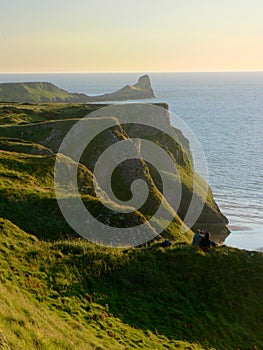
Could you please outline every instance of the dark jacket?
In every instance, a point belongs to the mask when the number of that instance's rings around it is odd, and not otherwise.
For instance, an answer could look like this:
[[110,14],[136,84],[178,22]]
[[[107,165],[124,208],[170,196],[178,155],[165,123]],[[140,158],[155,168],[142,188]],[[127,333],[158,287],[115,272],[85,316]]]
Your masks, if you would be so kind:
[[206,236],[202,238],[200,242],[200,248],[205,251],[209,249],[211,247],[215,247],[216,245],[216,243],[208,238],[208,236],[207,238]]

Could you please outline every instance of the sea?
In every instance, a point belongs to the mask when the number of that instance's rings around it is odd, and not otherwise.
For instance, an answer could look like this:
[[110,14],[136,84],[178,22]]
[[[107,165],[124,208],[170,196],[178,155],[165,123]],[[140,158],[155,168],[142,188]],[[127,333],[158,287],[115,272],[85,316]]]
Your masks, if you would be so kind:
[[168,102],[171,113],[172,123],[177,126],[174,116],[178,116],[192,131],[202,147],[207,164],[209,174],[208,181],[212,189],[216,201],[224,215],[229,219],[229,227],[231,231],[224,243],[230,246],[250,250],[263,250],[263,72],[191,73],[155,73],[140,72],[136,73],[109,73],[47,74],[0,74],[0,82],[43,81],[48,81],[62,88],[72,92],[81,92],[91,95],[112,92],[126,85],[135,83],[142,74],[149,74],[156,99],[144,102]]

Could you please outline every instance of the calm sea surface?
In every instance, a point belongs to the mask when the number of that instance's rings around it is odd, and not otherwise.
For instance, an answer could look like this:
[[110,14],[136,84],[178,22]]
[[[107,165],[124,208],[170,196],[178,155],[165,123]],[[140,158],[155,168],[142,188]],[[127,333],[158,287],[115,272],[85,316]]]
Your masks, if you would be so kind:
[[[228,245],[249,249],[263,249],[263,72],[259,73],[154,73],[150,74],[152,85],[157,97],[156,101],[164,101],[168,103],[171,111],[187,123],[198,139],[201,144],[206,157],[209,173],[209,181],[218,204],[224,214],[228,217],[232,231],[226,241]],[[28,74],[16,75],[12,74],[0,75],[0,82],[15,81],[49,81],[67,90],[74,92],[83,92],[91,95],[111,92],[127,84],[134,83],[141,73],[120,73],[116,74]]]

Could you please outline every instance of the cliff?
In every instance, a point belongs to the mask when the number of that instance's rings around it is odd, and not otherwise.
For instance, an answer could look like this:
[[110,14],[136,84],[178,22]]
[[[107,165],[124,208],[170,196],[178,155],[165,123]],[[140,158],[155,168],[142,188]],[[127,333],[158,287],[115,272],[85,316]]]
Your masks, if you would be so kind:
[[[176,213],[168,202],[164,206],[163,217],[159,217],[155,224],[157,229],[163,221],[165,216],[172,216],[173,220],[164,233],[167,238],[185,241],[189,239],[189,235],[182,235],[180,228],[190,205],[193,194],[193,172],[188,141],[181,132],[170,125],[169,115],[165,111],[161,123],[166,125],[166,129],[172,133],[177,141],[173,142],[163,133],[153,128],[147,129],[122,125],[116,117],[103,117],[101,105],[92,105],[92,109],[88,104],[82,105],[10,105],[3,104],[0,113],[1,118],[0,135],[1,139],[0,146],[3,152],[9,152],[7,158],[12,158],[12,166],[9,172],[19,168],[24,162],[38,168],[44,178],[53,178],[55,160],[54,156],[58,151],[62,141],[70,129],[85,115],[93,110],[93,118],[85,118],[84,123],[91,127],[97,117],[102,122],[112,119],[113,125],[107,132],[97,136],[82,155],[81,162],[85,168],[87,174],[92,174],[96,159],[100,156],[101,152],[118,141],[123,141],[129,138],[139,137],[154,142],[167,151],[178,167],[182,185],[182,201]],[[75,233],[67,225],[62,224],[63,220],[56,203],[55,194],[53,188],[43,190],[48,196],[46,200],[46,211],[29,198],[36,196],[34,186],[22,194],[16,190],[24,184],[14,187],[13,179],[1,195],[2,201],[2,215],[26,231],[38,235],[44,234],[50,237],[66,237]],[[158,208],[159,200],[162,196],[162,185],[155,173],[146,162],[140,161],[136,163],[132,162],[122,164],[113,175],[112,182],[119,197],[128,201],[130,194],[129,188],[133,178],[142,178],[149,186],[150,190],[148,199],[139,212],[129,216],[125,216],[125,221],[129,223],[141,221],[146,222]],[[215,235],[220,233],[219,240],[223,240],[228,233],[227,220],[221,213],[214,200],[211,190],[209,189],[205,201],[204,208],[192,229],[207,227]],[[89,206],[96,213],[103,213],[104,219],[116,223],[119,219],[109,211],[104,208],[98,206],[98,201],[91,186],[87,186],[84,194],[89,196]],[[178,187],[178,176],[171,172],[164,175],[167,179],[171,189]],[[197,177],[197,196],[201,200],[206,184],[201,177]],[[55,217],[55,223],[46,231],[45,223],[54,212],[57,213]],[[32,212],[34,217],[38,218],[38,226],[31,220]],[[23,179],[23,165],[17,179]],[[138,148],[138,159],[143,159]],[[27,175],[32,176],[32,167]],[[109,175],[106,171],[104,176],[106,179]],[[37,186],[39,190],[39,180],[36,179]],[[39,155],[46,156],[39,159]],[[24,154],[30,154],[29,158]],[[189,232],[191,237],[191,226]],[[43,203],[42,199],[39,203]]]
[[34,82],[12,83],[0,83],[0,102],[11,102],[34,103],[52,102],[69,103],[81,103],[103,101],[131,100],[140,99],[153,98],[154,95],[149,76],[145,75],[141,77],[135,85],[128,85],[115,92],[98,96],[89,96],[85,94],[75,93],[71,93],[59,88],[53,84],[48,82]]
[[[193,193],[193,172],[188,141],[181,132],[170,125],[168,112],[164,111],[162,122],[173,135],[173,141],[159,130],[121,123],[116,116],[106,118],[100,105],[20,104],[0,103],[0,305],[0,349],[86,349],[90,348],[113,349],[207,349],[263,349],[262,334],[262,289],[263,264],[262,253],[242,251],[222,246],[206,253],[189,245],[193,232],[181,233],[180,228]],[[178,174],[181,178],[182,188],[181,206],[176,213],[166,202],[165,211],[174,214],[174,219],[163,233],[164,238],[168,238],[173,242],[171,247],[164,249],[156,239],[147,249],[124,248],[120,249],[93,244],[76,235],[63,217],[58,206],[54,190],[54,166],[62,140],[71,128],[86,114],[85,122],[89,127],[98,118],[103,122],[112,121],[113,126],[93,140],[84,152],[77,170],[78,187],[82,201],[96,216],[113,226],[122,224],[117,216],[99,206],[97,191],[104,197],[103,188],[94,176],[93,169],[99,155],[108,147],[136,136],[156,143],[166,151],[175,162],[178,172],[164,173],[173,188]],[[112,182],[116,195],[124,201],[128,200],[131,180],[138,177],[145,180],[149,186],[150,201],[125,220],[128,225],[146,222],[152,215],[162,195],[162,186],[154,168],[139,158],[138,162],[123,163],[113,174]],[[196,227],[209,224],[221,230],[221,238],[226,234],[226,218],[222,215],[209,189],[203,211],[196,223]],[[60,153],[66,175],[77,163]],[[205,185],[204,180],[198,179],[197,195],[201,196]],[[159,215],[156,225],[163,221],[163,217]],[[113,160],[120,154],[113,154],[109,161]],[[142,155],[142,149],[138,147],[138,156]],[[110,199],[105,196],[108,204],[112,204]]]

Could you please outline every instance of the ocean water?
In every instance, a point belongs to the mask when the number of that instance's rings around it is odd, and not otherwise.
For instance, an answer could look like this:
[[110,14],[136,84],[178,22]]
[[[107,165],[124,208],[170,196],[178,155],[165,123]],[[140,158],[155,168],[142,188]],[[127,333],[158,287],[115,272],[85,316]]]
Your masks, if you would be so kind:
[[[251,250],[263,248],[263,72],[253,73],[155,73],[149,74],[156,94],[156,101],[163,101],[169,103],[170,111],[180,117],[192,130],[202,146],[207,162],[209,173],[209,183],[212,188],[215,198],[221,210],[229,218],[231,233],[225,241],[228,245]],[[87,74],[12,74],[0,75],[0,82],[15,81],[49,81],[69,91],[76,92],[83,92],[91,95],[114,91],[130,83],[135,83],[141,73],[95,74]]]

